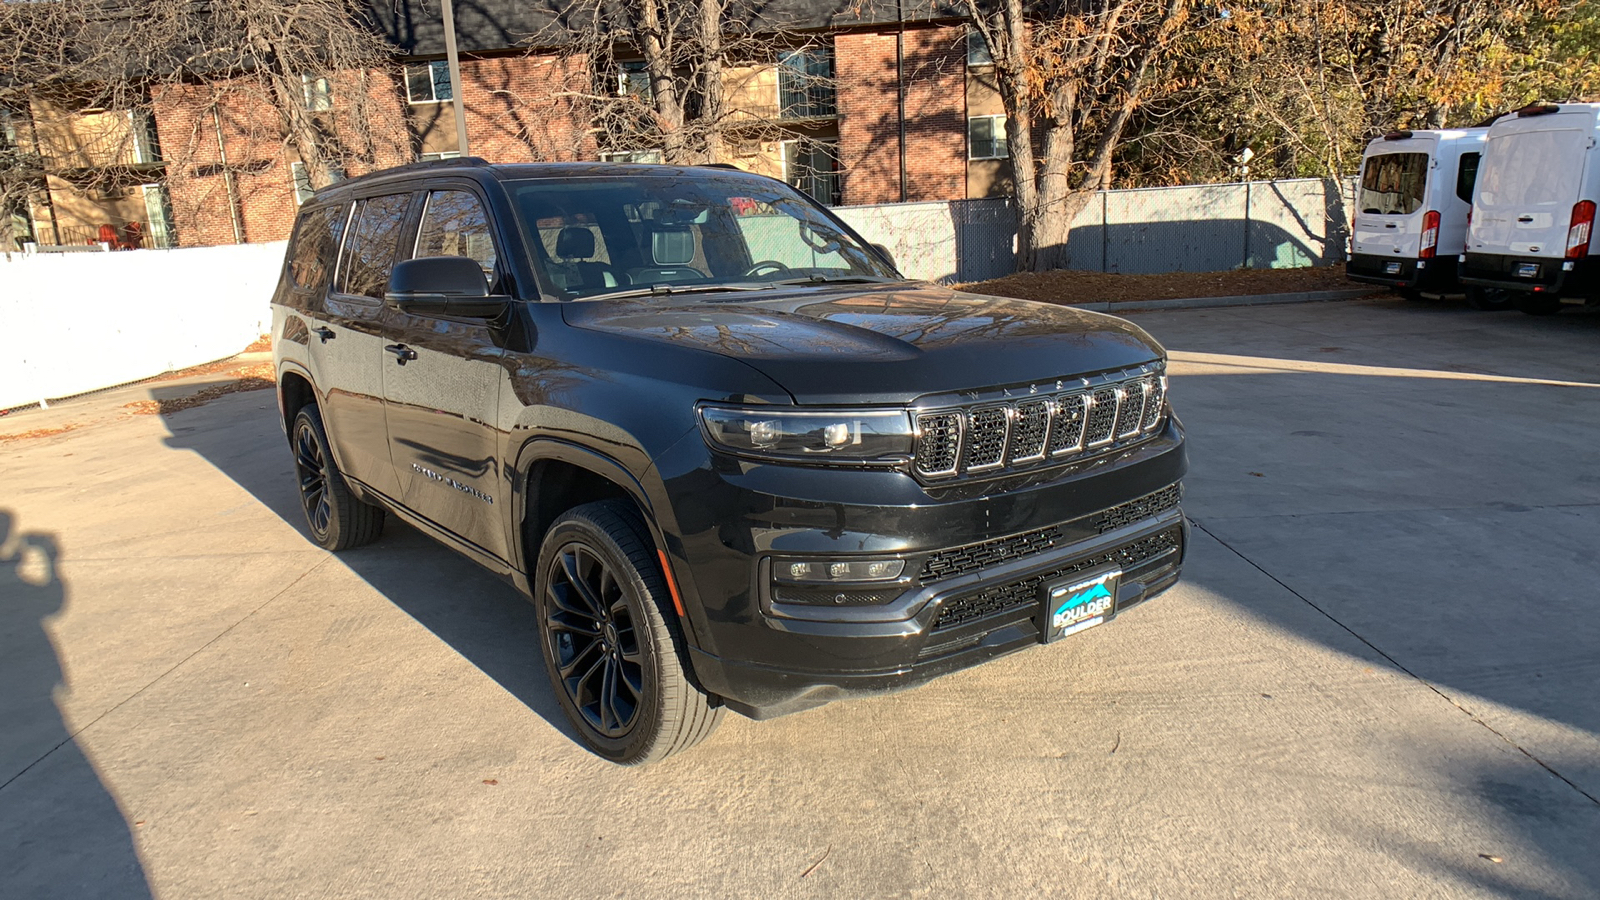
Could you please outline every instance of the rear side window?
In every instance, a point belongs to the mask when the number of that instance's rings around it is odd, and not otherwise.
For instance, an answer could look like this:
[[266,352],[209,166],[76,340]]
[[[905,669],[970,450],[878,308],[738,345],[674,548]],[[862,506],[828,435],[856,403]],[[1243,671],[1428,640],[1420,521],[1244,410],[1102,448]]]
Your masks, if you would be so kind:
[[390,273],[395,261],[401,227],[411,199],[410,194],[393,194],[358,201],[351,232],[345,246],[340,265],[339,292],[381,299],[386,289]]
[[1476,180],[1481,154],[1477,152],[1469,152],[1461,155],[1457,176],[1456,193],[1460,199],[1470,204],[1472,200],[1473,191]]
[[1429,156],[1422,153],[1391,153],[1369,157],[1364,170],[1357,204],[1362,213],[1410,215],[1423,205]]
[[341,206],[313,209],[302,214],[294,232],[293,243],[294,250],[289,262],[288,275],[297,289],[319,291],[325,288],[337,253],[346,218],[346,208]]
[[414,256],[418,258],[434,256],[463,256],[477,261],[487,277],[492,277],[497,259],[488,219],[483,206],[476,196],[464,191],[435,191],[429,195],[419,228]]

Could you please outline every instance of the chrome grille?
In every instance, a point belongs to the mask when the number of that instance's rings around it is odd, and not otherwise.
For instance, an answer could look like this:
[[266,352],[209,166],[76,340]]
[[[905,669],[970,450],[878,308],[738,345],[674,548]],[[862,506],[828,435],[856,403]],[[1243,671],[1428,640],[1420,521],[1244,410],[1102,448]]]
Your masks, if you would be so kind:
[[1154,433],[1161,423],[1165,400],[1165,375],[1145,369],[1081,382],[1085,386],[1070,390],[1057,382],[1055,391],[1043,396],[1031,395],[1015,402],[980,402],[964,408],[931,410],[917,414],[916,473],[925,478],[936,479],[1067,460],[1075,454],[1102,450],[1144,439]]

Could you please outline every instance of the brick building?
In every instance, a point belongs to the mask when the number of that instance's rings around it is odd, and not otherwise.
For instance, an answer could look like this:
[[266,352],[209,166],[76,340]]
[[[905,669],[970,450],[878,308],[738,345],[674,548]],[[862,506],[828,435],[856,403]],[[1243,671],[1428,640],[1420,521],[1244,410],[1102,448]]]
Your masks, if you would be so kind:
[[[743,26],[772,36],[770,58],[724,71],[729,104],[762,128],[743,133],[737,118],[728,130],[721,158],[735,166],[784,179],[827,204],[852,205],[994,196],[1010,190],[1003,117],[986,51],[957,17],[897,22],[893,5],[879,12],[870,3],[837,15],[808,0],[790,0],[792,8],[764,7],[764,19]],[[442,23],[417,0],[374,5],[374,20],[402,54],[390,68],[305,76],[306,113],[346,149],[343,175],[459,153],[452,97],[459,88],[471,153],[494,162],[660,159],[659,147],[625,146],[600,131],[578,99],[600,84],[629,89],[631,70],[596,74],[584,58],[552,48],[513,47],[509,35],[552,33],[538,11],[513,0],[491,0],[458,9],[461,85],[452,84],[443,56]],[[136,227],[164,237],[149,244],[194,246],[280,240],[287,236],[300,200],[309,194],[311,179],[279,127],[275,110],[245,82],[167,87],[151,98],[155,160],[146,170],[145,202],[112,207],[76,204],[90,235],[97,216],[121,230],[144,213]],[[45,206],[61,209],[72,186],[52,182]],[[35,211],[35,231],[44,242],[51,240]]]

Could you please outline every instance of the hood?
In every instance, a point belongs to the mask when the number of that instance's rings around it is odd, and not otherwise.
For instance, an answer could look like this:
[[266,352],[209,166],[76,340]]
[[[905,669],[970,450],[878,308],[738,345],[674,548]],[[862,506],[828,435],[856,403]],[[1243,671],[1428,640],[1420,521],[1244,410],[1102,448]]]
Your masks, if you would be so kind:
[[923,395],[1039,382],[1136,366],[1163,356],[1161,346],[1135,325],[1114,317],[1068,307],[965,293],[930,285],[889,285],[864,288],[812,288],[780,294],[708,294],[695,301],[669,297],[571,303],[562,308],[571,326],[628,337],[658,340],[738,359],[762,372],[804,404],[902,403]]

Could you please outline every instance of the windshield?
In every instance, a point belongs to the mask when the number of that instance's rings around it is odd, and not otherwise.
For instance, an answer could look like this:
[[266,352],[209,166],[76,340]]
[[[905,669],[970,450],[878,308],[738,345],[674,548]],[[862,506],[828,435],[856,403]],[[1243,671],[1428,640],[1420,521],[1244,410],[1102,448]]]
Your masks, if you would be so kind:
[[901,277],[805,198],[781,183],[732,173],[726,176],[686,175],[667,170],[660,174],[511,181],[506,184],[538,268],[565,300],[627,292],[632,294],[750,289],[784,282],[897,280]]
[[1368,157],[1361,179],[1358,209],[1367,214],[1396,214],[1409,215],[1419,210],[1423,203],[1429,157],[1422,153],[1392,153]]

